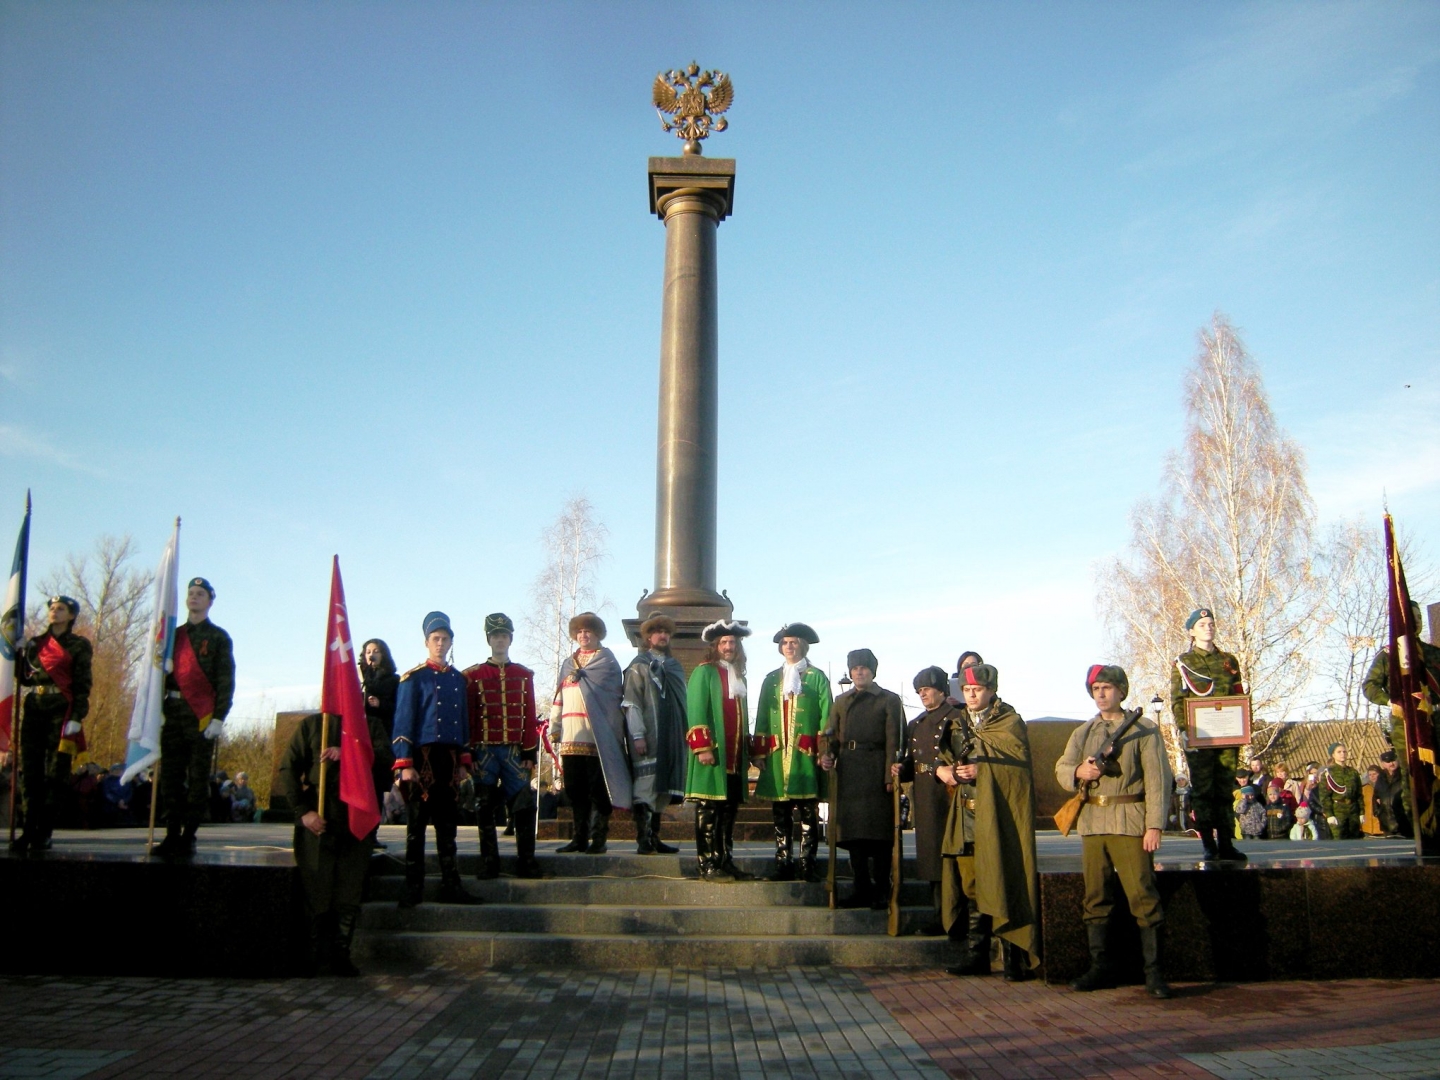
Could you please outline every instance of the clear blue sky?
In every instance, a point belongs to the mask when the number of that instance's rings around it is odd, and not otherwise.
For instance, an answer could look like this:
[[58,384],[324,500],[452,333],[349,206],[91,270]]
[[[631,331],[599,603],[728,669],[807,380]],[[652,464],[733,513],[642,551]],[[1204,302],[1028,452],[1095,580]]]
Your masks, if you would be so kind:
[[108,532],[134,534],[147,569],[182,514],[181,571],[216,583],[215,619],[236,637],[241,716],[301,703],[319,688],[329,556],[340,553],[356,630],[388,638],[404,667],[422,658],[420,618],[436,606],[453,614],[461,662],[479,658],[486,612],[521,613],[542,557],[537,536],[571,493],[586,492],[613,535],[602,584],[613,625],[652,583],[655,408],[663,229],[646,209],[646,156],[679,152],[648,105],[654,73],[692,60],[731,72],[737,91],[730,127],[706,152],[738,159],[735,215],[720,228],[722,400],[719,582],[760,632],[753,665],[769,668],[771,631],[790,618],[812,622],[823,639],[812,656],[838,677],[847,648],[874,648],[882,685],[907,689],[913,671],[975,647],[1001,669],[1001,693],[1027,716],[1085,714],[1081,669],[1105,654],[1093,600],[1095,565],[1125,546],[1130,505],[1153,490],[1181,429],[1180,381],[1198,329],[1217,308],[1234,320],[1260,363],[1280,422],[1305,446],[1322,523],[1359,512],[1378,525],[1382,499],[1422,541],[1440,528],[1440,4],[505,4],[295,3],[0,3],[0,544],[7,556],[27,485],[35,491],[34,576]]

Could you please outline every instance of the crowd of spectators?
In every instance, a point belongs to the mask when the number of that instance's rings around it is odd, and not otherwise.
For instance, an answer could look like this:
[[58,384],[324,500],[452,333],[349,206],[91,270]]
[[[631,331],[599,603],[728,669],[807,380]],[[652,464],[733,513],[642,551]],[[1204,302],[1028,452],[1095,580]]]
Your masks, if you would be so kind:
[[[1334,838],[1321,804],[1326,768],[1316,761],[1306,763],[1302,774],[1293,779],[1284,763],[1275,763],[1272,770],[1257,756],[1236,773],[1235,806],[1238,840],[1326,840]],[[1386,751],[1379,762],[1365,769],[1364,792],[1368,836],[1398,837],[1411,835],[1402,788],[1403,780],[1393,751]],[[1186,777],[1176,778],[1177,804],[1181,796]]]

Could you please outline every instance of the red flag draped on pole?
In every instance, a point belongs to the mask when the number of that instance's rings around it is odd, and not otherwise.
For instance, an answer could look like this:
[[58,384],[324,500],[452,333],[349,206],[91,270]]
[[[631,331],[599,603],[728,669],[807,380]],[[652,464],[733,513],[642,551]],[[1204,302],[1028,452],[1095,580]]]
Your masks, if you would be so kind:
[[321,703],[322,712],[338,717],[341,725],[340,756],[340,799],[347,807],[350,830],[356,839],[363,839],[379,824],[381,817],[372,774],[374,755],[354,653],[352,637],[337,554],[334,558],[327,635],[327,645]]
[[1394,722],[1403,724],[1412,797],[1417,855],[1440,855],[1440,828],[1435,809],[1436,748],[1433,722],[1436,708],[1440,705],[1440,672],[1429,671],[1423,660],[1415,618],[1390,515],[1385,514],[1384,525],[1388,575],[1389,621],[1389,695]]

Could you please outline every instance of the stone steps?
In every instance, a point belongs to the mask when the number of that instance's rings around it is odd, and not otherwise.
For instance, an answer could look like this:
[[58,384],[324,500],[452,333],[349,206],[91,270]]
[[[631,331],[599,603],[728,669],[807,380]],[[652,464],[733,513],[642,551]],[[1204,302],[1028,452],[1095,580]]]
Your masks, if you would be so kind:
[[[770,841],[774,835],[773,826],[768,819],[764,822],[737,821],[733,834],[736,841]],[[568,840],[574,836],[574,822],[570,820],[545,820],[537,823],[537,839],[542,840]],[[693,842],[695,837],[694,819],[687,821],[673,821],[667,818],[662,822],[661,839],[673,842]],[[608,835],[611,840],[635,840],[635,823],[627,816],[616,814],[611,817]]]
[[[525,905],[597,905],[638,908],[729,907],[748,910],[793,907],[810,907],[829,911],[827,886],[823,883],[753,881],[749,882],[713,883],[690,879],[661,877],[647,878],[636,876],[559,877],[535,880],[504,877],[481,882],[467,877],[464,882],[467,890],[487,903]],[[403,880],[396,875],[371,879],[369,897],[376,904],[397,901],[403,892]],[[929,905],[930,891],[929,883],[904,883],[901,892],[902,905],[920,907]],[[432,875],[426,879],[426,898],[433,901],[439,890],[438,878]]]

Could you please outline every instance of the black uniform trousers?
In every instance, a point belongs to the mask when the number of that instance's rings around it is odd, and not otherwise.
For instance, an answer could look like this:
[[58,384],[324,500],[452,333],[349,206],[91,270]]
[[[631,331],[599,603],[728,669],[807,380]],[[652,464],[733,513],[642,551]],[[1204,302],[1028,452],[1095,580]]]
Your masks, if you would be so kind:
[[421,746],[413,766],[420,779],[402,785],[407,806],[406,863],[406,885],[419,886],[423,883],[425,835],[427,826],[433,826],[437,854],[443,875],[454,866],[457,852],[456,840],[460,814],[455,772],[460,760],[458,748],[443,744]]
[[568,795],[577,827],[588,827],[593,812],[607,819],[612,811],[600,761],[599,756],[566,754],[561,756],[562,776],[565,790]]
[[58,693],[39,694],[32,691],[25,695],[20,726],[20,795],[26,833],[33,838],[44,839],[50,835],[70,777],[71,755],[59,752],[58,747],[69,705],[63,695]]
[[164,820],[170,832],[196,829],[208,817],[211,765],[215,742],[200,732],[198,719],[185,701],[167,696],[163,705],[164,717],[161,733],[160,794]]

